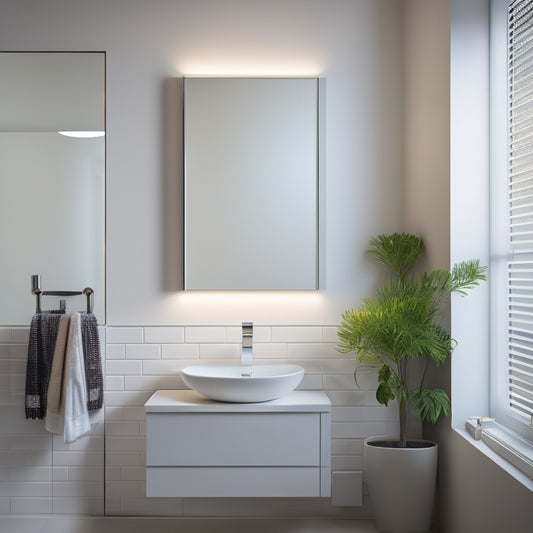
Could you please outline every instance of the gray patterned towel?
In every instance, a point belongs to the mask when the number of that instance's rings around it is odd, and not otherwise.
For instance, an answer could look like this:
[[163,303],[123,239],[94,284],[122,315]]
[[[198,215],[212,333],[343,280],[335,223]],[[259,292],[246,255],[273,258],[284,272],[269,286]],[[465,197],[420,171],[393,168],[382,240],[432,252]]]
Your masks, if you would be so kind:
[[47,391],[59,322],[62,314],[37,313],[32,318],[28,348],[26,375],[25,404],[26,419],[42,419],[46,416],[47,404]]
[[87,406],[88,410],[93,410],[100,409],[103,404],[103,382],[102,367],[97,320],[93,313],[80,313],[81,317],[81,327],[83,347],[85,363],[85,369],[87,385],[87,393],[88,401]]

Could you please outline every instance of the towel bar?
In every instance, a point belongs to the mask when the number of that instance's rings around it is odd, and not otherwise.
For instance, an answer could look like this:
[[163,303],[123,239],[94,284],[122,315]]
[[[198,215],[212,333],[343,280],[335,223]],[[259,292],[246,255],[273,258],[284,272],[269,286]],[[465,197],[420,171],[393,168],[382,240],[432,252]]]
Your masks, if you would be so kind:
[[31,275],[31,293],[36,296],[36,313],[41,313],[41,300],[42,296],[72,296],[84,294],[87,298],[86,311],[88,313],[92,313],[92,296],[94,293],[93,289],[89,287],[84,288],[82,291],[41,291],[40,286],[40,275]]

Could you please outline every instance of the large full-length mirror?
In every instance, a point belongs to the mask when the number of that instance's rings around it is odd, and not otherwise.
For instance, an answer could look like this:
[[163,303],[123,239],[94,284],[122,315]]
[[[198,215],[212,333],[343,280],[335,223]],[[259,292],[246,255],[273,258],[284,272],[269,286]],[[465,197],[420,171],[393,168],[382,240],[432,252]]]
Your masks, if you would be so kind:
[[312,290],[318,287],[318,80],[314,78],[184,78],[185,215],[184,219],[185,261],[184,286],[189,290]]
[[[35,310],[35,298],[31,293],[31,275],[41,275],[41,289],[53,291],[80,291],[86,287],[94,289],[94,311],[100,323],[104,323],[104,263],[105,125],[105,53],[57,53],[1,52],[0,69],[3,78],[0,87],[0,246],[2,253],[0,284],[0,325],[28,325]],[[67,311],[76,311],[86,309],[84,296],[67,298]],[[58,308],[58,298],[43,296],[42,309]],[[82,131],[90,137],[79,137]]]

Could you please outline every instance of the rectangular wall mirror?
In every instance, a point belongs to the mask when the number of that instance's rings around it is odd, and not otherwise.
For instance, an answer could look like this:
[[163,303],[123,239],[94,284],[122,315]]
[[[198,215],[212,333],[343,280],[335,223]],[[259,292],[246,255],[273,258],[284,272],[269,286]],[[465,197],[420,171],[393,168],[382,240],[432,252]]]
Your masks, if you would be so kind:
[[184,286],[186,290],[316,290],[318,284],[318,78],[185,78],[184,83],[184,262]]
[[[87,287],[94,289],[94,311],[99,323],[105,323],[104,239],[105,205],[105,53],[101,52],[35,52],[0,52],[0,67],[2,81],[0,88],[0,247],[2,254],[0,285],[0,325],[28,325],[35,310],[36,299],[31,293],[31,275],[41,275],[41,289],[47,291],[80,291]],[[68,313],[86,309],[85,296],[66,298]],[[42,309],[58,309],[59,297],[43,296]],[[82,132],[95,137],[66,136],[58,132]]]

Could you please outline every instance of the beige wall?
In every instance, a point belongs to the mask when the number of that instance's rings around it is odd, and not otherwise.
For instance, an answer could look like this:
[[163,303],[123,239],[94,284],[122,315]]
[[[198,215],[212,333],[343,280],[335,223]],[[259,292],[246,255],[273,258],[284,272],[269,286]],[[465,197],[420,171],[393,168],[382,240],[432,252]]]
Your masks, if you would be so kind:
[[[488,117],[488,0],[444,0],[406,0],[405,5],[405,157],[404,168],[406,229],[419,232],[427,238],[429,246],[428,268],[447,268],[450,263],[477,256],[486,264],[488,246],[487,241]],[[440,420],[436,427],[425,427],[425,436],[439,442],[439,480],[438,521],[441,533],[461,533],[510,531],[524,533],[531,531],[531,492],[471,445],[451,427],[449,418]],[[452,364],[431,376],[434,384],[452,392],[454,419],[458,425],[469,410],[486,407],[487,355],[486,289],[480,289],[463,302],[455,302],[451,333],[460,341]]]
[[404,150],[403,177],[405,230],[421,235],[426,243],[426,269],[447,268],[449,261],[449,223],[450,219],[449,180],[450,163],[449,138],[449,2],[445,0],[415,1],[404,2]]

